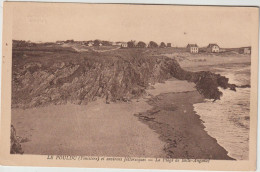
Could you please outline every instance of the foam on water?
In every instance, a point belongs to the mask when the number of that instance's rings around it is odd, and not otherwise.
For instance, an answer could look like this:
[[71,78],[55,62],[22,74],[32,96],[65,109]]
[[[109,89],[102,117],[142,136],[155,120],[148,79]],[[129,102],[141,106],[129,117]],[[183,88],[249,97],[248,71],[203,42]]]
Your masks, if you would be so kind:
[[[220,100],[214,102],[211,100],[206,100],[202,103],[194,104],[194,109],[204,122],[205,130],[213,137],[217,139],[218,143],[228,151],[229,156],[238,160],[244,160],[248,159],[249,145],[249,125],[250,119],[249,115],[250,109],[250,88],[237,88],[236,92],[230,90],[226,90],[219,88],[223,95]],[[250,84],[250,67],[246,66],[237,66],[232,68],[216,68],[219,74],[223,75],[229,78],[229,82],[234,84],[241,85]]]

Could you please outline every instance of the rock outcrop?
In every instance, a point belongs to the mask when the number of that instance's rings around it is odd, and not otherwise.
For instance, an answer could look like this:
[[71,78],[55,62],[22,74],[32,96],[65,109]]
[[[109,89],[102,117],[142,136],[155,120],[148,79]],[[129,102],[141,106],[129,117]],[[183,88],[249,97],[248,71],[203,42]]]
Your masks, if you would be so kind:
[[11,142],[10,151],[11,154],[22,154],[24,153],[21,146],[20,142],[21,142],[19,138],[16,134],[16,131],[13,125],[11,125],[11,133],[10,138]]
[[206,98],[219,99],[221,94],[217,87],[235,89],[234,85],[229,84],[227,78],[210,72],[190,72],[182,69],[176,60],[163,56],[150,56],[138,50],[125,51],[119,50],[112,53],[86,53],[82,55],[75,54],[75,57],[66,58],[63,60],[49,60],[37,61],[31,60],[17,65],[15,60],[13,64],[12,89],[12,108],[26,108],[46,105],[51,104],[64,104],[68,102],[79,104],[85,104],[100,97],[105,98],[107,103],[117,101],[127,101],[133,98],[137,98],[145,94],[145,89],[151,84],[158,82],[162,82],[172,77],[182,80],[187,80],[196,83],[196,87],[200,93],[204,95]]

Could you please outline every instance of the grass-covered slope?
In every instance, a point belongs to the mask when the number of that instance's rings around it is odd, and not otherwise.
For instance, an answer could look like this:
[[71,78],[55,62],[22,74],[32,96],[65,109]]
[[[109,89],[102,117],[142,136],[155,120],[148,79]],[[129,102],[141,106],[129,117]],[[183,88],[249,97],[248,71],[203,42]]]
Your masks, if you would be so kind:
[[63,104],[69,102],[77,104],[85,104],[100,97],[105,98],[108,103],[112,101],[126,101],[132,98],[137,98],[145,94],[145,89],[151,84],[158,82],[162,82],[172,77],[182,80],[186,80],[196,83],[197,90],[207,98],[219,99],[221,95],[218,87],[235,89],[235,86],[228,84],[228,79],[222,76],[208,72],[189,72],[182,69],[176,60],[163,56],[154,56],[141,49],[122,49],[114,51],[98,53],[99,52],[82,52],[80,53],[64,48],[64,50],[56,48],[56,51],[50,51],[44,47],[35,49],[17,49],[13,46],[12,101],[12,108],[19,107],[26,108],[52,104]]

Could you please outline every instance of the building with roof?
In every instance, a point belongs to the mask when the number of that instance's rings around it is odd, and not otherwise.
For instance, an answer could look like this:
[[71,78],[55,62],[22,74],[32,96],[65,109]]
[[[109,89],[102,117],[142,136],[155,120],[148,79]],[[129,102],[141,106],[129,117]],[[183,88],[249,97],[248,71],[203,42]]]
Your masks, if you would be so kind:
[[87,46],[91,47],[95,44],[91,41],[89,41],[87,44]]
[[243,47],[239,48],[239,53],[242,54],[251,54],[251,47]]
[[186,47],[188,52],[193,53],[198,53],[199,52],[199,48],[197,44],[188,44],[187,47]]
[[212,53],[219,53],[220,51],[220,47],[216,44],[209,44],[207,47],[206,51]]
[[129,45],[125,42],[122,42],[121,45],[122,48],[127,48],[128,46]]

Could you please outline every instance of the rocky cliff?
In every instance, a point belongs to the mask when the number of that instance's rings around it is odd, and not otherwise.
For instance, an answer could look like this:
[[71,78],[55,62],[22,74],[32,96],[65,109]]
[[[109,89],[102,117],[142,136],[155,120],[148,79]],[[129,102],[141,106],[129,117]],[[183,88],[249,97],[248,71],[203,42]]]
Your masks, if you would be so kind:
[[107,103],[117,101],[127,101],[133,98],[137,98],[145,94],[145,90],[148,86],[157,82],[162,82],[172,77],[182,80],[185,80],[196,83],[197,90],[207,98],[220,99],[221,93],[217,87],[228,88],[235,90],[235,86],[228,83],[228,79],[222,76],[209,72],[197,72],[195,73],[183,70],[176,60],[161,56],[155,56],[149,55],[142,51],[138,50],[117,50],[119,51],[104,53],[83,53],[59,54],[59,58],[55,59],[56,54],[52,54],[51,58],[44,55],[37,59],[35,56],[31,57],[17,57],[13,54],[12,92],[12,108],[26,108],[46,105],[51,104],[64,104],[68,102],[79,104],[86,104],[91,101],[93,101],[99,97],[105,98]]

